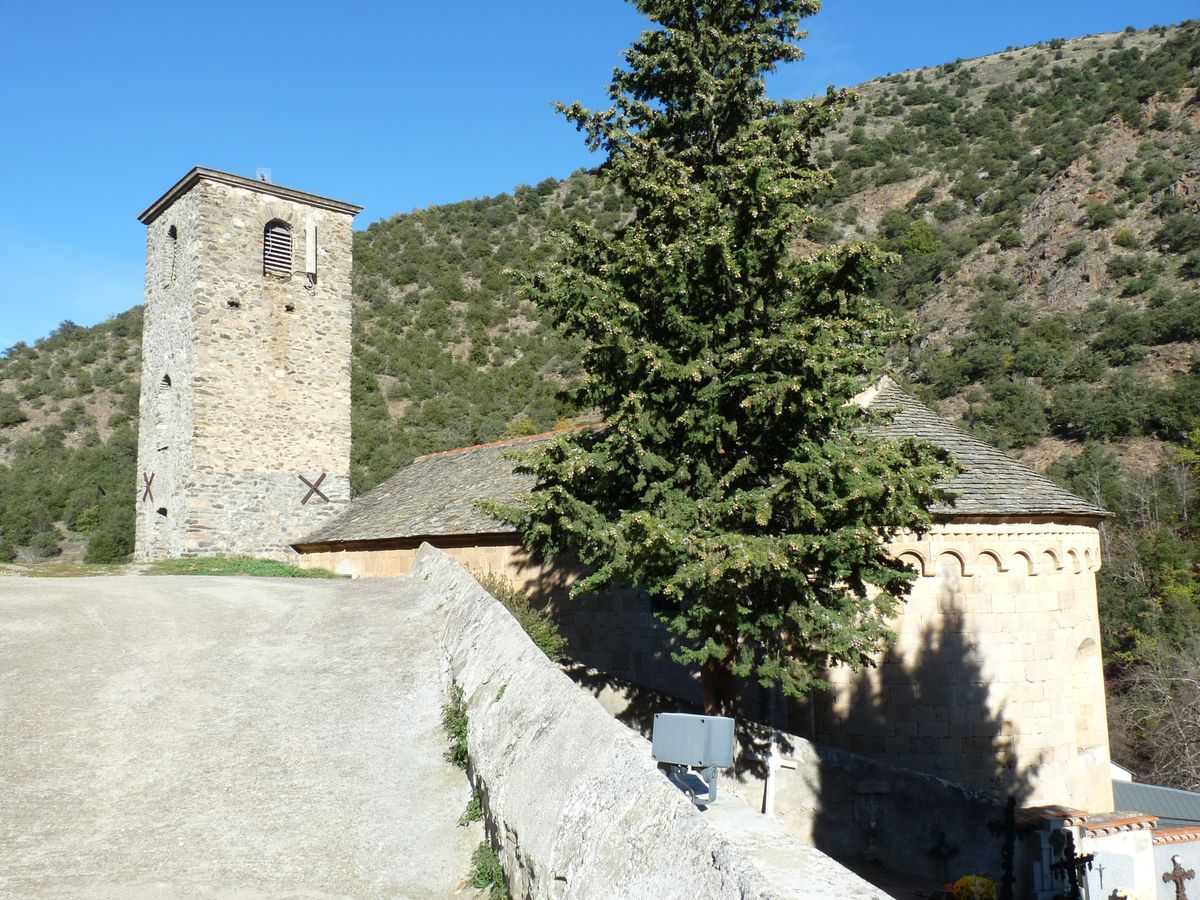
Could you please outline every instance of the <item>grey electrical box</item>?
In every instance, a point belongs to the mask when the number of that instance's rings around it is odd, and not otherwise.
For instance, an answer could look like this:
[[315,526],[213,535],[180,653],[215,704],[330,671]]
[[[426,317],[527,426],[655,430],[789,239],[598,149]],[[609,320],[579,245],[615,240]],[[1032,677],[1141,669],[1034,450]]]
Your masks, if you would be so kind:
[[652,755],[657,762],[676,765],[706,768],[713,767],[728,768],[734,765],[734,718],[674,713],[659,713],[654,715],[652,742]]

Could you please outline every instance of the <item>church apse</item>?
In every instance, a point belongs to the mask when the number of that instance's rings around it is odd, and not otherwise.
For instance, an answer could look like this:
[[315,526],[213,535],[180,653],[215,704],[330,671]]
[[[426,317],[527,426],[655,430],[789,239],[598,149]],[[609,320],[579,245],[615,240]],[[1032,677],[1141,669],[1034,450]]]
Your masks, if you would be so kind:
[[910,597],[893,626],[898,638],[874,667],[855,673],[840,668],[831,672],[832,691],[817,700],[812,714],[816,740],[951,780],[1003,793],[1016,790],[1028,805],[1059,803],[1088,810],[1111,810],[1107,730],[1094,574],[1100,560],[1097,530],[1091,525],[1056,522],[974,522],[942,522],[922,538],[906,534],[893,543],[893,551],[919,573]]

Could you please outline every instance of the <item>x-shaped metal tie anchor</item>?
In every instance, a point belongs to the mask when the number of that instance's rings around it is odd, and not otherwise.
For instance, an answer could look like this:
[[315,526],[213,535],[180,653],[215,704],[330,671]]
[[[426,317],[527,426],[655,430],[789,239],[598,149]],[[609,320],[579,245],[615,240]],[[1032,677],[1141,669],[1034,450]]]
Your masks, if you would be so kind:
[[301,481],[310,489],[301,502],[303,506],[315,495],[320,497],[324,502],[328,503],[329,499],[327,495],[319,489],[326,477],[326,473],[321,473],[315,481],[310,481],[303,475],[298,476]]

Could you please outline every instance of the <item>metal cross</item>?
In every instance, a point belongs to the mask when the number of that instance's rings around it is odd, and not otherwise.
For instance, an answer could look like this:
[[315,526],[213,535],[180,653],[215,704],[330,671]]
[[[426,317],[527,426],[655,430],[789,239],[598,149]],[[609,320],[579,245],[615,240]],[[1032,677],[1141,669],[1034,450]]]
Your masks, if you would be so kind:
[[142,497],[143,502],[148,499],[153,503],[152,484],[155,476],[154,473],[147,473],[143,472],[144,490]]
[[1056,880],[1065,875],[1067,882],[1067,892],[1058,896],[1064,900],[1083,900],[1080,876],[1085,870],[1091,870],[1095,854],[1076,855],[1073,834],[1068,830],[1064,829],[1053,833],[1051,841],[1059,851],[1061,858],[1059,862],[1051,863],[1049,867]]
[[328,503],[329,499],[327,495],[319,489],[326,477],[326,473],[321,473],[314,482],[310,482],[304,475],[298,475],[299,479],[310,489],[301,502],[303,506],[312,498],[314,494],[320,497],[324,502]]
[[1161,875],[1163,883],[1175,882],[1175,900],[1188,900],[1183,881],[1194,879],[1196,870],[1182,868],[1180,855],[1174,855],[1171,859],[1174,869],[1170,872]]
[[1016,821],[1016,796],[1010,795],[1007,800],[1001,821],[989,823],[987,827],[991,833],[1002,838],[1001,854],[1002,860],[1002,875],[1000,883],[999,900],[1014,900],[1015,873],[1014,868],[1015,847],[1017,839],[1036,830],[1034,825],[1029,824],[1017,826]]

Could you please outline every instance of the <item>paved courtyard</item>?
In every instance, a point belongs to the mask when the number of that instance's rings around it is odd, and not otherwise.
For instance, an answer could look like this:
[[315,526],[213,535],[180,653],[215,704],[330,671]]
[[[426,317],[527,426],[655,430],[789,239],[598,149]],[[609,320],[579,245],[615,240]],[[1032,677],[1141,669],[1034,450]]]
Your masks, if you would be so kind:
[[439,721],[443,664],[432,639],[435,601],[406,579],[363,581],[128,576],[90,579],[0,578],[0,897],[169,898],[451,897],[465,876],[480,831],[455,826],[469,794],[465,777],[443,761]]

